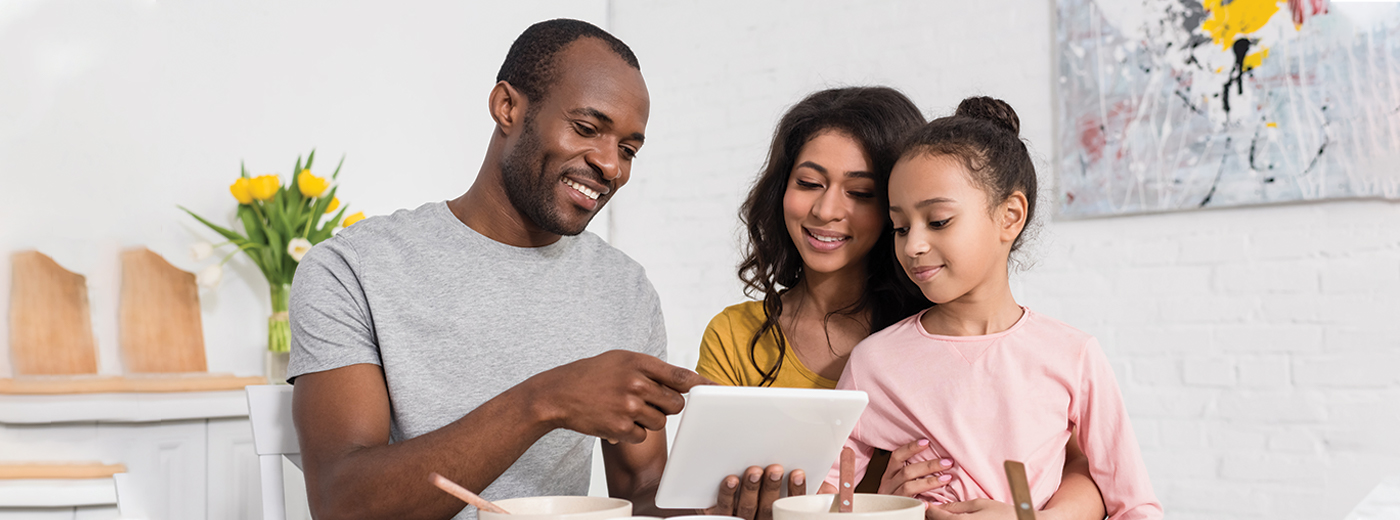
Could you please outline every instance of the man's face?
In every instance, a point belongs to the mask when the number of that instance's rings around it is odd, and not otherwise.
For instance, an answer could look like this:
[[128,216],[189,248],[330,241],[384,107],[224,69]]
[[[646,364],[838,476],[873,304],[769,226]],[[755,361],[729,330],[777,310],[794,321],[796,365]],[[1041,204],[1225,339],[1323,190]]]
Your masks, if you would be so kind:
[[500,165],[506,193],[512,204],[542,230],[559,235],[578,235],[616,191],[628,181],[633,158],[642,145],[649,112],[649,96],[640,72],[629,65],[600,40],[585,37],[571,43],[556,56],[557,82],[548,87],[543,100],[532,100],[523,122]]

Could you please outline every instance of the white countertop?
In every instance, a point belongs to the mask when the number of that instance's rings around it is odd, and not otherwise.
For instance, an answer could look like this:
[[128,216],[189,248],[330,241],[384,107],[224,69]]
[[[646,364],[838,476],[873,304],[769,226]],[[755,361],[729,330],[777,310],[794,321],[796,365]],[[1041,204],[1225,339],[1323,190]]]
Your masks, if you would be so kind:
[[112,505],[117,503],[114,481],[111,477],[97,479],[40,479],[0,480],[0,504],[4,504],[3,508],[28,507],[66,507]]
[[0,423],[15,424],[32,424],[74,422],[149,422],[174,420],[236,417],[246,417],[248,413],[246,393],[242,390],[201,392],[64,394],[60,395],[0,395]]

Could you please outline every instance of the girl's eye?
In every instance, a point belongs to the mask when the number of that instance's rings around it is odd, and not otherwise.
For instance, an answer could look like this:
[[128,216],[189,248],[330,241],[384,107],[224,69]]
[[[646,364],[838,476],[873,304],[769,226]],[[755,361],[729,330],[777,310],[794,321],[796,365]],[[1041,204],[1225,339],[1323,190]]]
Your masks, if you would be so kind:
[[583,123],[579,122],[575,122],[574,125],[576,132],[580,135],[584,137],[592,137],[597,134],[596,130],[589,126]]
[[896,236],[905,236],[908,231],[908,227],[897,227],[892,230]]
[[819,183],[814,183],[801,180],[797,180],[796,183],[799,187],[811,189],[821,188],[822,187]]
[[951,218],[935,221],[929,222],[929,226],[934,229],[939,229],[943,228],[947,226],[951,220]]

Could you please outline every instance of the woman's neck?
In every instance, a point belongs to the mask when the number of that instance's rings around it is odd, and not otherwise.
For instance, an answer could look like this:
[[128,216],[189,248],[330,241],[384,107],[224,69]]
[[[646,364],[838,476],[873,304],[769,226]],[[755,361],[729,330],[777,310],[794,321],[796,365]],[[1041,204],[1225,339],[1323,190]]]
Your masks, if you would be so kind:
[[864,290],[864,265],[853,265],[839,271],[828,273],[804,271],[803,278],[793,292],[796,300],[792,303],[801,308],[803,313],[812,312],[819,316],[825,316],[833,312],[848,308],[858,302]]
[[[930,334],[953,336],[972,336],[992,334],[1007,330],[1022,318],[1024,311],[1015,300],[1010,290],[1008,277],[1003,274],[986,281],[962,296],[952,301],[936,305],[928,310],[919,321]],[[1005,273],[1004,267],[1000,272]]]

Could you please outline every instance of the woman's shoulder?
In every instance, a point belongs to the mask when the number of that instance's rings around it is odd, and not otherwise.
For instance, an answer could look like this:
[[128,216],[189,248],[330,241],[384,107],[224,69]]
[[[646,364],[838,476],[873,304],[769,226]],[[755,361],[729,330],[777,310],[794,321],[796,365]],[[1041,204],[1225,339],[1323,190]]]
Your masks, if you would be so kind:
[[755,330],[763,324],[766,318],[763,301],[752,300],[730,305],[714,316],[710,322],[709,327],[714,328],[721,327],[726,329]]

